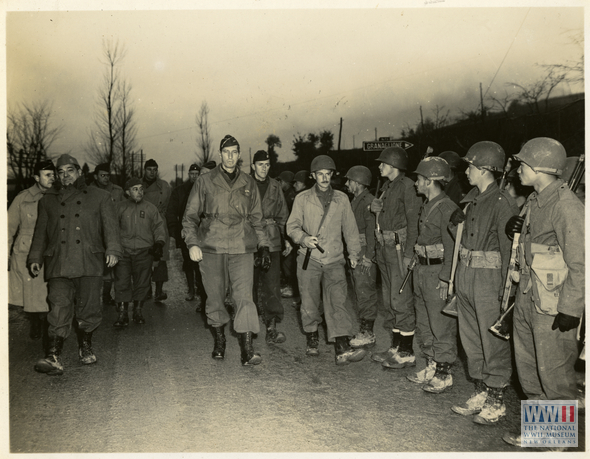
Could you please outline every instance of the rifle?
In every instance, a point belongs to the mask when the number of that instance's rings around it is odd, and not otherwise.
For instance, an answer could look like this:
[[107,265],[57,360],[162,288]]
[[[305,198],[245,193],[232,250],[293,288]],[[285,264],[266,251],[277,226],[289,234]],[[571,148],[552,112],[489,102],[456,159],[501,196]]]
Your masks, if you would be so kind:
[[574,192],[576,191],[581,179],[584,175],[585,169],[585,154],[581,154],[579,158],[575,168],[572,175],[568,181],[568,185],[570,189]]
[[407,269],[407,273],[403,281],[399,290],[400,295],[403,291],[405,287],[416,264],[417,264],[418,258],[417,254],[414,254],[410,263]]
[[506,177],[509,172],[510,172],[512,163],[512,158],[509,157],[503,171],[500,182],[499,186],[500,190],[503,190],[505,186]]
[[458,317],[457,299],[454,293],[454,278],[458,263],[460,244],[462,236],[464,226],[464,222],[461,222],[457,227],[457,231],[454,249],[453,254],[451,274],[448,291],[447,299],[447,303],[441,312],[453,317]]

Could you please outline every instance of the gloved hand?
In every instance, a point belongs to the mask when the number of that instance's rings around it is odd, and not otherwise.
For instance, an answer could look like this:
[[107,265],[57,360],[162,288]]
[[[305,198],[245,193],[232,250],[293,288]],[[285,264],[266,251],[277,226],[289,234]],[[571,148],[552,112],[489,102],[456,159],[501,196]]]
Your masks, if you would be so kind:
[[384,200],[375,198],[371,203],[370,207],[370,211],[373,213],[381,212],[382,211],[384,206],[383,203],[383,201]]
[[261,262],[260,266],[264,271],[268,271],[270,269],[271,265],[271,261],[269,249],[268,247],[262,247],[258,250],[261,252],[260,258],[261,256]]
[[505,228],[505,232],[508,238],[512,241],[515,233],[521,233],[522,231],[525,219],[523,217],[515,215],[510,218],[506,224]]
[[577,328],[580,322],[580,318],[572,316],[559,312],[555,318],[551,329],[555,331],[558,327],[561,332],[564,332]]
[[450,221],[453,225],[457,226],[458,224],[463,222],[466,220],[466,216],[464,212],[460,209],[456,209],[451,215],[450,217]]
[[154,261],[160,261],[163,256],[163,248],[165,243],[162,241],[157,241],[153,246],[151,250],[151,251]]

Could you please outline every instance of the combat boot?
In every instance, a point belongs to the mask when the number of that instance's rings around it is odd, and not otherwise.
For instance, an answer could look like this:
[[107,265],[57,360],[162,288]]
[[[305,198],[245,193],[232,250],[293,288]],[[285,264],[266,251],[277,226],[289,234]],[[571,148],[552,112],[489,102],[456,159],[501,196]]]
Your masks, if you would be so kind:
[[372,354],[371,359],[376,362],[382,363],[389,358],[395,356],[398,351],[401,339],[401,334],[397,331],[393,331],[392,336],[392,340],[390,348],[384,351]]
[[279,344],[285,342],[286,338],[285,334],[276,330],[276,318],[272,318],[266,322],[266,343],[272,343]]
[[79,356],[81,363],[86,365],[94,363],[98,360],[93,352],[91,340],[92,338],[92,332],[88,332],[78,329]]
[[142,309],[143,303],[144,302],[135,300],[134,302],[133,300],[133,322],[137,324],[145,324],[145,320],[142,314]]
[[281,297],[284,298],[293,298],[294,295],[293,290],[291,286],[286,286],[282,288],[281,289]]
[[56,336],[49,336],[46,354],[44,359],[40,359],[35,365],[35,370],[41,373],[45,373],[50,376],[63,374],[63,365],[61,361],[61,354],[63,347],[64,338]]
[[458,414],[466,416],[472,415],[481,412],[487,398],[487,394],[488,390],[482,380],[475,380],[475,391],[463,406],[456,405],[450,408],[452,411]]
[[421,388],[425,391],[430,393],[439,394],[453,387],[453,380],[452,376],[451,371],[452,364],[446,363],[436,362],[436,370],[433,378],[426,384]]
[[375,335],[373,331],[374,321],[372,320],[361,319],[360,324],[360,329],[358,334],[353,337],[350,341],[350,346],[353,348],[359,348],[361,347],[370,348],[374,347],[376,343],[376,339]]
[[241,361],[243,366],[257,365],[261,363],[262,359],[260,354],[254,351],[252,340],[252,332],[246,332],[244,333],[240,333],[239,335],[241,347]]
[[430,382],[434,376],[437,366],[433,359],[429,357],[427,361],[426,367],[420,371],[406,376],[409,381],[419,384],[424,384]]
[[224,330],[224,325],[219,327],[212,327],[212,331],[214,336],[214,348],[212,354],[212,359],[222,360],[224,359],[226,346],[226,340]]
[[364,358],[367,353],[365,349],[360,348],[356,349],[351,348],[349,342],[349,338],[346,336],[335,337],[335,347],[336,365],[346,365],[352,362],[356,362],[360,361]]
[[319,334],[317,330],[313,332],[306,333],[307,343],[306,355],[311,356],[319,356]]
[[400,335],[400,344],[396,354],[381,363],[383,367],[393,369],[399,369],[412,366],[415,366],[415,356],[413,350],[412,344],[414,336],[413,335]]
[[119,314],[117,318],[117,319],[113,325],[116,327],[125,327],[129,325],[128,308],[129,303],[127,302],[121,302],[117,304],[118,314]]
[[503,394],[504,388],[488,388],[487,397],[481,412],[474,417],[473,422],[483,425],[488,425],[496,423],[501,419],[506,416],[506,407],[503,401]]

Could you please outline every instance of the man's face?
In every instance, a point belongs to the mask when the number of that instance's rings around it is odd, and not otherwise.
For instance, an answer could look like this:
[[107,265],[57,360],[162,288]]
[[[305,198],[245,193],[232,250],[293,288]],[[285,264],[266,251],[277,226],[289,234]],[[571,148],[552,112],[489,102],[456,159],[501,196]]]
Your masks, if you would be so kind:
[[240,154],[238,146],[232,146],[224,148],[220,153],[221,160],[223,165],[225,169],[231,172],[236,168],[238,159],[240,158]]
[[269,172],[270,166],[270,160],[267,160],[263,161],[258,161],[253,164],[253,165],[255,176],[258,180],[265,180]]
[[68,164],[58,167],[58,175],[63,186],[67,186],[71,185],[82,175],[81,170],[72,164]]
[[305,183],[299,181],[295,181],[293,187],[296,192],[298,192],[304,189],[305,187]]
[[355,180],[348,179],[345,185],[346,187],[351,193],[356,195],[356,194],[358,190],[357,182],[353,181]]
[[379,166],[379,169],[381,176],[386,177],[387,177],[393,172],[394,168],[390,165],[383,162],[381,162]]
[[289,183],[284,181],[280,179],[279,178],[279,182],[281,186],[282,191],[286,192],[287,191],[289,187]]
[[518,169],[518,173],[520,178],[521,184],[525,186],[533,186],[536,179],[537,175],[533,169],[525,163],[521,162]]
[[329,187],[331,182],[331,178],[333,174],[333,170],[323,169],[312,173],[312,175],[316,181],[318,186],[321,191],[326,191]]
[[156,179],[158,171],[158,167],[152,166],[145,168],[145,172],[144,174],[145,178],[149,181],[152,181]]
[[50,170],[41,170],[38,175],[34,176],[35,180],[38,184],[40,188],[44,191],[48,189],[52,186],[55,181],[55,175],[54,171]]
[[417,175],[417,180],[415,184],[416,189],[418,194],[425,195],[426,195],[427,191],[427,187],[431,184],[430,180],[421,175]]
[[475,166],[471,164],[469,164],[469,165],[465,172],[467,178],[469,183],[474,186],[477,186],[477,183],[479,183],[479,178],[480,178],[482,174],[481,173],[482,171]]
[[95,175],[96,180],[101,186],[106,187],[108,184],[110,180],[110,173],[105,171],[100,170],[102,171],[98,171]]
[[191,171],[189,171],[189,179],[191,183],[195,183],[195,182],[199,175],[199,171],[195,170]]
[[137,203],[141,202],[144,196],[144,190],[143,185],[139,184],[131,187],[127,192],[131,199]]

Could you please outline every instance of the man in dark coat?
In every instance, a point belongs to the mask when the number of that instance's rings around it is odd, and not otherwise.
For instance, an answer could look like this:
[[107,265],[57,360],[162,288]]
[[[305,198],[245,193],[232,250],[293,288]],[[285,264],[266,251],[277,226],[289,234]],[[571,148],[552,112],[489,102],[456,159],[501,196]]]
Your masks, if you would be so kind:
[[194,300],[196,295],[197,303],[196,311],[200,313],[202,304],[204,304],[206,297],[202,283],[202,279],[198,263],[194,262],[190,259],[188,248],[181,235],[182,227],[182,221],[190,192],[196,180],[200,174],[200,169],[196,164],[192,164],[189,169],[189,180],[173,189],[170,199],[166,214],[166,218],[169,234],[176,240],[176,247],[181,249],[183,260],[183,270],[186,276],[188,289],[188,294],[185,300],[190,301]]
[[45,358],[38,361],[35,367],[37,371],[51,375],[63,375],[63,365],[60,357],[65,339],[70,335],[74,314],[76,318],[80,360],[84,365],[97,362],[91,346],[92,333],[100,325],[102,317],[100,301],[102,278],[105,260],[108,267],[112,267],[117,263],[122,251],[114,204],[108,192],[94,187],[87,187],[78,162],[74,157],[64,153],[57,161],[56,166],[62,189],[50,188],[39,202],[38,215],[32,243],[27,262],[33,275],[39,275],[42,265],[45,264],[45,277],[48,281],[50,311],[48,315],[48,345]]

